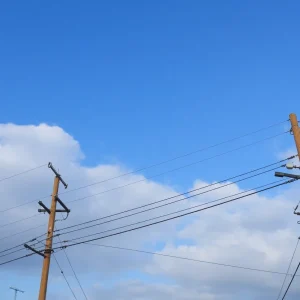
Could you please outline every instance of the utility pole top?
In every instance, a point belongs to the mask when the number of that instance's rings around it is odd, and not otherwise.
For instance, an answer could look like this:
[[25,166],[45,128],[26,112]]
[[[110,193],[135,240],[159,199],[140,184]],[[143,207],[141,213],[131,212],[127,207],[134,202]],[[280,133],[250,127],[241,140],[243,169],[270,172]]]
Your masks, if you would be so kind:
[[296,114],[292,113],[289,116],[290,121],[291,125],[291,132],[294,136],[295,144],[297,149],[299,161],[300,159],[300,131],[298,122]]

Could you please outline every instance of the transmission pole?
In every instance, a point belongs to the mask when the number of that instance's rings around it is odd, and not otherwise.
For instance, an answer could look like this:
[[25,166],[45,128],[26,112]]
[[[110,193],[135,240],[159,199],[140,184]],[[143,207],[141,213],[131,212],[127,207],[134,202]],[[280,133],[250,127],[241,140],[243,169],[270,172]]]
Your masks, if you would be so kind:
[[[289,116],[290,121],[291,125],[291,130],[289,131],[293,134],[298,156],[299,162],[300,160],[300,130],[296,114],[292,113]],[[294,180],[300,180],[300,175],[286,173],[280,172],[275,172],[275,176],[278,177],[286,177],[291,178]],[[300,206],[300,200],[299,203],[296,207],[293,214],[300,215],[300,212],[298,211],[297,211],[299,204]],[[292,165],[286,168],[290,169],[300,169],[300,167],[298,166]],[[300,221],[298,221],[298,224],[300,224]]]
[[18,299],[17,298],[17,293],[19,292],[24,293],[24,291],[18,289],[13,287],[10,287],[10,289],[14,290],[15,294],[14,292],[14,300]]
[[[52,195],[51,206],[50,210],[41,200],[37,203],[44,208],[37,211],[42,212],[48,212],[49,216],[47,235],[44,252],[39,251],[31,247],[30,245],[24,244],[25,248],[26,248],[40,255],[44,258],[40,285],[39,296],[38,300],[46,300],[47,289],[48,279],[52,250],[53,235],[55,224],[55,220],[56,212],[64,212],[68,214],[71,212],[65,205],[58,197],[59,183],[61,182],[66,189],[68,185],[65,182],[61,177],[61,176],[55,169],[51,163],[49,163],[48,166],[53,172],[55,175]],[[57,201],[65,209],[56,209]]]
[[297,150],[298,154],[298,157],[300,161],[300,130],[298,124],[298,122],[296,114],[292,113],[291,113],[289,117],[290,117],[291,127],[291,131],[293,134]]

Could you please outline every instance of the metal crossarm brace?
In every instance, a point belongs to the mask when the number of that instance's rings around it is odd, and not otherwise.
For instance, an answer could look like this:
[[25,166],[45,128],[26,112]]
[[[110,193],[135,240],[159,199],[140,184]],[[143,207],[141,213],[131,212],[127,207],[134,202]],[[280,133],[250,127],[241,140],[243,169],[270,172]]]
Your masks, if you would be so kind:
[[24,247],[32,251],[41,256],[45,258],[45,256],[42,252],[38,251],[30,246],[26,244],[24,244]]
[[60,203],[59,204],[63,207],[65,211],[64,212],[70,213],[70,209],[68,209],[66,205],[62,202],[58,196],[56,196],[56,201]]
[[45,209],[38,209],[38,212],[47,212],[49,215],[51,213],[50,209],[49,209],[44,205],[42,201],[40,201],[37,203]]

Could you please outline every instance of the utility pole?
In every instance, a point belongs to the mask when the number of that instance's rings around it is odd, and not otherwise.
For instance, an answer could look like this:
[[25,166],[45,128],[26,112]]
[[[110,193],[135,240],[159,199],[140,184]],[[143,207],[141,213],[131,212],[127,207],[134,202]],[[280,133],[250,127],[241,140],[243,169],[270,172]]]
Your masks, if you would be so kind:
[[[68,185],[65,182],[61,177],[61,176],[55,169],[51,163],[49,163],[48,166],[53,172],[55,175],[52,194],[51,207],[50,209],[40,201],[37,203],[44,208],[37,211],[42,212],[48,212],[49,216],[47,235],[44,252],[39,251],[34,249],[30,245],[24,244],[25,248],[26,248],[44,257],[40,285],[39,296],[38,300],[46,300],[47,289],[48,279],[50,264],[52,250],[53,234],[54,229],[55,225],[55,220],[56,212],[65,212],[69,215],[70,211],[65,205],[58,197],[59,183],[61,182],[66,189]],[[56,210],[57,201],[64,209]]]
[[291,127],[291,131],[293,134],[297,150],[298,154],[299,162],[300,160],[300,130],[298,124],[298,122],[296,114],[292,113],[291,113],[289,117],[290,117]]
[[[291,125],[291,130],[289,131],[293,134],[295,143],[297,150],[298,156],[299,162],[300,160],[300,130],[296,114],[292,113],[289,116],[290,121]],[[291,178],[294,180],[300,180],[300,175],[286,173],[280,172],[275,172],[275,176],[278,177],[286,177]],[[288,169],[300,169],[300,167],[299,166],[291,165],[286,165]],[[294,210],[294,214],[296,215],[300,215],[300,212],[298,211],[297,210],[300,203],[300,200],[299,203]],[[298,221],[298,224],[300,224],[300,221]]]
[[17,293],[19,292],[24,293],[24,291],[18,289],[13,287],[10,287],[10,289],[14,290],[15,294],[14,295],[14,300],[18,299],[17,298]]

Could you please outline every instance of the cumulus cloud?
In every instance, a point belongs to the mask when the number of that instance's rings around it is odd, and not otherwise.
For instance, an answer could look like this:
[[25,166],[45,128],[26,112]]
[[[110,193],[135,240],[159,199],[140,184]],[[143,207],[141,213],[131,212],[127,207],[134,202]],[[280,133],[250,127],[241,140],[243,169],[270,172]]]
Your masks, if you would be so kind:
[[[237,202],[211,209],[192,216],[103,240],[100,243],[112,245],[156,251],[167,254],[223,263],[240,265],[256,268],[285,272],[298,236],[296,220],[292,213],[299,189],[294,186],[277,194],[255,195]],[[82,245],[67,250],[71,260],[91,299],[166,299],[185,300],[202,299],[206,300],[229,299],[274,299],[283,279],[281,275],[261,273],[177,260],[119,250]],[[97,182],[105,182],[67,193],[61,188],[61,197],[65,203],[84,197],[89,198],[69,203],[72,212],[66,221],[56,223],[58,228],[101,217],[178,194],[172,186],[146,179],[142,174],[119,175],[131,171],[121,165],[99,165],[90,168],[82,165],[84,157],[78,142],[61,128],[44,124],[24,126],[11,124],[1,124],[0,129],[0,179],[32,167],[52,161],[69,184],[69,189]],[[36,171],[22,175],[0,183],[1,198],[0,203],[4,210],[37,199],[32,203],[1,213],[0,236],[1,250],[31,239],[46,232],[47,215],[39,215],[26,220],[2,227],[1,226],[36,214],[38,208],[37,201],[46,196],[42,201],[49,206],[53,177],[51,171],[45,167]],[[132,217],[63,236],[61,240],[68,240],[82,235],[95,233],[164,214],[243,191],[238,185],[234,184],[227,187],[183,201],[173,205],[133,216]],[[38,289],[41,261],[40,257],[34,256],[14,263],[2,266],[0,272],[0,279],[13,271],[21,277],[31,272],[36,289]],[[49,285],[50,299],[67,299],[68,295],[65,289],[57,291],[53,283],[64,286],[58,271],[53,265],[51,273],[52,281]],[[57,257],[75,289],[78,289],[63,252],[58,252]],[[191,190],[207,185],[203,178],[196,178],[191,185]],[[10,256],[0,258],[0,262],[28,252],[23,250]],[[291,292],[291,299],[297,299],[292,293],[300,292],[296,283]],[[13,234],[38,226],[42,226],[19,235]],[[105,191],[126,185],[126,187],[107,192]],[[300,255],[297,253],[293,269]],[[119,177],[113,180],[105,181],[110,177]]]

